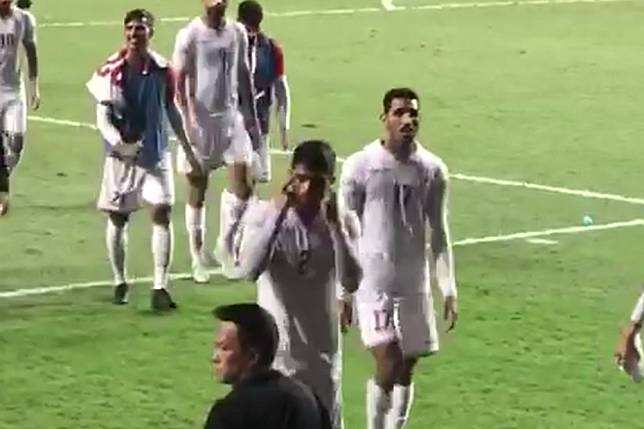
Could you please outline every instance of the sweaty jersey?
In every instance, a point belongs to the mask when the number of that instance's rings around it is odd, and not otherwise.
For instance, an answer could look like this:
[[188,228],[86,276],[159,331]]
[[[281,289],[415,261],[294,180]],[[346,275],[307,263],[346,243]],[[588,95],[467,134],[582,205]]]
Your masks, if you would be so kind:
[[35,31],[35,18],[29,12],[28,13],[12,6],[10,15],[5,18],[0,18],[0,91],[17,91],[21,86],[21,73],[20,46],[29,43],[35,43],[36,38]]
[[[360,287],[388,292],[394,295],[403,295],[428,291],[428,268],[433,268],[443,293],[449,295],[456,294],[446,214],[447,170],[445,165],[439,158],[416,143],[416,148],[407,162],[400,162],[385,148],[380,140],[376,140],[348,158],[343,167],[341,183],[341,194],[346,208],[356,214],[360,228],[357,247],[364,275]],[[427,248],[429,244],[431,250],[429,259]]]
[[196,18],[178,33],[173,57],[173,61],[178,70],[186,72],[190,78],[191,86],[190,91],[194,93],[194,107],[198,111],[212,115],[222,114],[238,108],[239,100],[238,92],[239,82],[238,77],[240,62],[245,62],[247,68],[247,61],[248,44],[246,31],[241,24],[227,21],[221,29],[215,30],[206,25],[202,18]]

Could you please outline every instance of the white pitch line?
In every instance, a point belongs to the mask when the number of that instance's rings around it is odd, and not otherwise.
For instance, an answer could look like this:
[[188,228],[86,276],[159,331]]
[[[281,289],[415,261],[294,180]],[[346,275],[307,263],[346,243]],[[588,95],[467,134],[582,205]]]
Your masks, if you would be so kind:
[[[613,229],[637,226],[644,226],[644,219],[633,219],[635,220],[590,226],[579,226],[518,233],[477,238],[469,238],[453,242],[451,246],[456,247],[487,243],[505,242],[520,239],[532,238],[563,234],[574,234]],[[0,292],[0,299],[7,299],[61,292],[107,286],[111,286],[113,281],[96,281],[92,282],[78,283],[59,286],[36,288],[29,289],[29,288],[15,290],[4,292]],[[170,275],[172,280],[183,279],[191,279],[192,273],[179,273]],[[152,277],[132,278],[129,283],[134,284],[152,282]],[[209,272],[215,276],[221,274],[221,270],[213,270]]]
[[[393,0],[381,0],[383,8],[375,8],[371,7],[359,8],[304,10],[285,12],[267,12],[265,16],[280,18],[325,15],[351,15],[361,13],[370,13],[398,11],[435,11],[459,9],[530,6],[578,4],[599,3],[630,2],[639,0],[536,0],[512,1],[466,2],[443,3],[411,6],[393,6]],[[121,26],[123,21],[113,20],[97,21],[43,22],[38,25],[39,28],[71,28],[94,27]],[[190,17],[166,17],[160,19],[160,22],[171,23],[190,21]]]
[[604,193],[587,190],[572,189],[538,184],[526,182],[498,179],[455,173],[450,175],[450,178],[473,182],[491,184],[502,186],[525,188],[530,189],[546,191],[556,193],[574,195],[589,198],[615,201],[640,205],[644,205],[644,198],[628,197],[614,194]]
[[531,244],[544,245],[551,245],[558,244],[558,241],[549,239],[537,238],[527,238],[529,239],[525,239],[525,241]]
[[388,11],[392,11],[396,10],[396,6],[393,4],[393,0],[381,0],[381,3],[384,10]]
[[[644,198],[631,197],[587,190],[572,189],[568,188],[537,184],[528,182],[500,179],[456,173],[450,173],[450,178],[464,181],[502,186],[524,188],[568,195],[580,196],[580,197],[621,202],[626,203],[640,205],[644,205]],[[87,123],[37,116],[29,116],[30,120],[49,124],[96,130],[96,126]],[[290,155],[291,152],[272,148],[271,153],[277,155]],[[344,158],[338,157],[338,162],[344,162]]]
[[634,220],[597,225],[587,226],[579,226],[550,229],[538,231],[532,231],[478,238],[471,238],[457,241],[452,244],[454,246],[464,246],[476,244],[499,242],[509,241],[519,239],[523,239],[556,235],[575,234],[589,232],[615,229],[629,227],[640,226],[644,226],[644,219],[634,219]]

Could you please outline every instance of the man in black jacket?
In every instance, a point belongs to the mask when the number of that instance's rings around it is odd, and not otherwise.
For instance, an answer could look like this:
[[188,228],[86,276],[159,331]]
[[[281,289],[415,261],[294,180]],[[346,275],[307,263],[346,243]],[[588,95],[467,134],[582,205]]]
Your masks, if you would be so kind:
[[327,429],[331,428],[327,412],[310,389],[298,381],[271,369],[278,343],[278,333],[274,320],[270,314],[256,304],[236,304],[216,308],[213,315],[221,321],[215,340],[212,360],[214,373],[221,382],[232,385],[232,391],[224,398],[219,400],[211,407],[204,429]]

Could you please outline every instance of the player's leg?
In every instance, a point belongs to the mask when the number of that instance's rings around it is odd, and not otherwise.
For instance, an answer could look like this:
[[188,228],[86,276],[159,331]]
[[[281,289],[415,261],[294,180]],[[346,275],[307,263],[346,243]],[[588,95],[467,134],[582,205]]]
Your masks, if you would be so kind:
[[367,382],[366,397],[367,429],[384,429],[387,415],[391,407],[391,393],[403,361],[403,354],[398,342],[393,319],[394,315],[393,301],[385,292],[362,290],[357,291],[356,300],[360,329],[362,340],[371,353],[375,361],[376,369],[374,376]]
[[[139,190],[136,185],[139,181],[137,179],[141,173],[134,167],[128,166],[122,161],[112,157],[107,157],[104,163],[103,176],[97,206],[100,211],[107,213],[107,219],[105,236],[108,255],[113,274],[114,288],[113,303],[117,305],[127,304],[128,290],[126,267],[127,243],[127,228],[130,214],[140,208],[140,202],[138,196]],[[124,183],[133,184],[135,186],[120,186]]]
[[[9,172],[5,164],[5,156],[4,143],[0,140],[0,216],[4,216],[8,212],[9,206]],[[0,138],[2,140],[2,135],[0,132]]]
[[144,181],[142,189],[142,199],[151,206],[152,234],[151,240],[154,270],[151,303],[153,309],[160,310],[167,310],[177,308],[168,291],[170,266],[172,261],[173,245],[173,232],[171,220],[172,207],[174,203],[174,188],[170,156],[168,152],[158,168],[153,171],[149,171]]
[[114,284],[114,289],[113,304],[118,305],[128,304],[128,297],[129,287],[127,283],[126,270],[127,238],[127,227],[130,215],[117,212],[108,212],[106,231],[106,247],[113,274]]
[[177,151],[177,170],[186,177],[187,191],[187,198],[185,208],[185,221],[186,229],[189,240],[189,246],[192,264],[193,280],[197,283],[207,283],[210,276],[207,269],[208,260],[205,249],[206,227],[206,208],[205,203],[208,184],[208,174],[211,168],[209,156],[212,151],[213,140],[212,135],[212,120],[206,115],[202,115],[198,121],[198,128],[191,130],[195,146],[195,154],[207,176],[197,176],[192,174],[192,169],[181,146]]
[[3,109],[2,125],[3,165],[4,172],[0,173],[4,178],[0,177],[0,181],[4,181],[6,190],[3,193],[0,189],[0,215],[6,214],[9,207],[9,186],[10,176],[16,168],[22,156],[24,147],[24,137],[27,125],[25,102],[24,95],[16,94],[11,94]]
[[404,428],[409,417],[414,397],[413,372],[419,356],[427,356],[438,351],[438,341],[431,297],[422,292],[414,296],[405,297],[397,299],[394,305],[395,322],[401,347],[405,356],[398,370],[391,396],[391,408],[387,418],[386,429],[400,429]]
[[233,123],[231,134],[228,138],[228,147],[223,154],[223,159],[227,165],[228,179],[227,188],[221,193],[220,210],[220,228],[217,243],[216,253],[224,269],[224,274],[230,278],[237,278],[234,268],[232,234],[244,213],[253,191],[251,176],[253,157],[252,143],[249,136],[244,127],[243,119],[240,114],[236,114]]
[[270,122],[270,103],[262,101],[268,97],[263,97],[257,102],[257,107],[259,126],[258,147],[254,148],[256,157],[254,164],[254,175],[257,181],[261,183],[268,183],[271,179],[270,141],[269,130]]

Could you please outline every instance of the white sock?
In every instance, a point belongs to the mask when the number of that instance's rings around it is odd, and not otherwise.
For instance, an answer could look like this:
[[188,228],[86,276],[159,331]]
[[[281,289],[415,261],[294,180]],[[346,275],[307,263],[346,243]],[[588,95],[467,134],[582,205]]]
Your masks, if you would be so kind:
[[206,232],[205,221],[206,211],[206,207],[199,208],[195,208],[187,204],[185,205],[185,218],[186,228],[188,233],[190,250],[192,261],[193,263],[198,262],[202,259]]
[[221,194],[220,209],[220,226],[216,252],[220,262],[225,268],[232,269],[231,265],[234,260],[234,248],[233,237],[236,229],[247,207],[248,200],[243,200],[227,190],[223,190]]
[[404,428],[410,413],[414,394],[414,385],[410,384],[409,386],[398,385],[394,385],[391,395],[391,408],[387,416],[387,420],[386,429],[402,429]]
[[271,181],[271,171],[270,148],[270,135],[266,135],[262,136],[261,143],[258,153],[259,155],[259,163],[261,170],[262,174],[266,181]]
[[385,429],[386,416],[391,407],[391,400],[390,395],[377,384],[374,379],[369,379],[367,383],[366,395],[367,429]]
[[153,289],[164,289],[168,287],[169,273],[169,269],[172,257],[173,233],[171,224],[166,226],[154,224],[152,228],[152,249],[154,265],[154,278]]
[[114,283],[115,286],[126,282],[125,262],[127,246],[127,223],[120,227],[114,224],[112,220],[108,217],[106,229],[106,244],[108,252],[108,256],[112,267]]

